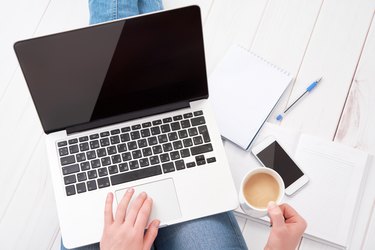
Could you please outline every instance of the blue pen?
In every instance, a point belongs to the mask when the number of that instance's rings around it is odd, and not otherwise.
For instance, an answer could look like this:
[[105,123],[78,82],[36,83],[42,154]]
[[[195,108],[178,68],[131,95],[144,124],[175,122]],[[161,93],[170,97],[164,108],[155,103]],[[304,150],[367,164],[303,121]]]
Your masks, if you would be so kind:
[[320,78],[309,85],[304,93],[293,102],[283,113],[278,115],[276,118],[276,120],[281,121],[290,108],[296,104],[305,94],[312,91],[317,85],[320,81],[321,81],[322,77]]

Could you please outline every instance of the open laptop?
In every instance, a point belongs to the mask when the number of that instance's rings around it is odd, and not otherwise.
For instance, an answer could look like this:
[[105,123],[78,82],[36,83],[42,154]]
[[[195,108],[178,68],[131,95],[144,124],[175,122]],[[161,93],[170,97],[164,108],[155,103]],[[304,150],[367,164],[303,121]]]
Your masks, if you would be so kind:
[[17,42],[14,47],[46,136],[47,150],[64,245],[69,248],[85,245],[100,241],[103,228],[103,214],[106,195],[109,191],[115,194],[114,212],[126,189],[134,187],[136,194],[145,191],[154,201],[150,220],[157,218],[161,220],[161,227],[234,209],[238,204],[237,195],[220,137],[209,103],[201,19],[199,7],[191,6],[106,23],[89,27]]

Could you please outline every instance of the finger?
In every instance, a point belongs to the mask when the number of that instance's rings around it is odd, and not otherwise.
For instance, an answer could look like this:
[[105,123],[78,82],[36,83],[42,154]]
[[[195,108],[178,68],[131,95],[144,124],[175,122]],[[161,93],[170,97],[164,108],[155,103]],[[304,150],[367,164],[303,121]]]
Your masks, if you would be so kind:
[[268,209],[268,216],[270,217],[271,221],[272,227],[279,227],[285,224],[285,222],[283,214],[279,206],[277,206],[275,202],[272,201],[268,203],[267,211]]
[[307,225],[306,221],[304,219],[294,208],[287,204],[281,204],[280,207],[283,213],[286,220],[284,221],[287,223],[294,223],[298,224],[300,229],[302,232],[306,229]]
[[160,223],[160,221],[159,220],[156,220],[152,221],[147,230],[144,239],[144,249],[148,249],[147,250],[151,249],[151,247],[154,241],[157,236]]
[[132,203],[130,206],[129,211],[126,217],[125,224],[128,225],[133,226],[134,224],[140,209],[142,206],[147,197],[147,193],[143,192],[138,195],[138,196]]
[[132,196],[134,192],[134,190],[133,188],[129,188],[126,192],[118,205],[116,212],[115,219],[116,222],[121,224],[122,223],[124,222],[125,217],[128,206]]
[[144,230],[148,222],[152,207],[152,200],[149,196],[144,202],[138,213],[135,223],[135,228],[137,228],[141,230]]
[[113,223],[113,214],[112,210],[113,198],[113,194],[108,192],[105,204],[104,215],[104,224],[105,226],[109,225]]

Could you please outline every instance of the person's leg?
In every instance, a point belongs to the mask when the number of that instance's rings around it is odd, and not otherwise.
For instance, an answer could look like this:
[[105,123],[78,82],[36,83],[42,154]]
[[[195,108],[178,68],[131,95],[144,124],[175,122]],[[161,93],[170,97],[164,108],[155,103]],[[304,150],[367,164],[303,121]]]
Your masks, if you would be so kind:
[[206,217],[166,227],[159,230],[158,235],[154,243],[155,250],[161,250],[165,249],[171,250],[176,249],[180,250],[191,249],[197,250],[202,249],[247,249],[247,247],[237,222],[232,211]]
[[138,1],[138,5],[139,13],[142,14],[157,11],[162,10],[163,8],[162,0],[140,0]]
[[[78,248],[74,248],[74,250],[100,250],[100,246],[99,243],[94,243],[96,244],[86,245],[88,246],[83,246]],[[68,250],[63,244],[63,242],[61,239],[61,250]]]

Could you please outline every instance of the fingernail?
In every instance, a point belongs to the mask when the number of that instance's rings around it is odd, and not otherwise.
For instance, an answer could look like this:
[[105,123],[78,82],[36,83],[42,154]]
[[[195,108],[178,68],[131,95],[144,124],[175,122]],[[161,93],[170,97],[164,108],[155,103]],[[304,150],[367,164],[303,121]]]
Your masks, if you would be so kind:
[[144,197],[148,195],[144,192],[143,192],[139,195],[143,197]]
[[130,188],[126,191],[130,193],[133,192],[134,192],[134,188]]
[[276,204],[274,201],[271,201],[269,202],[267,207],[269,208],[267,209],[272,209],[278,206]]
[[160,223],[160,221],[158,220],[156,220],[155,225],[155,227],[159,227]]

